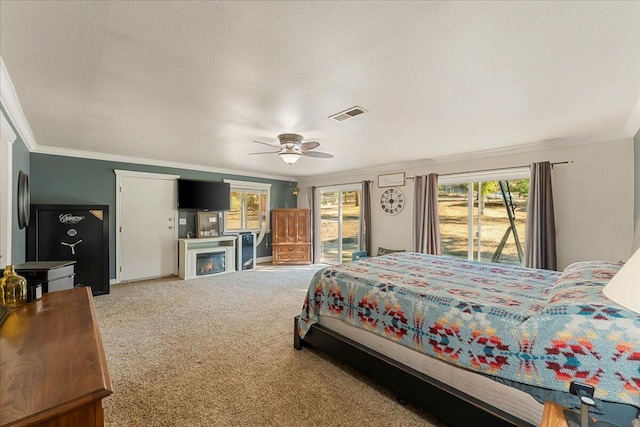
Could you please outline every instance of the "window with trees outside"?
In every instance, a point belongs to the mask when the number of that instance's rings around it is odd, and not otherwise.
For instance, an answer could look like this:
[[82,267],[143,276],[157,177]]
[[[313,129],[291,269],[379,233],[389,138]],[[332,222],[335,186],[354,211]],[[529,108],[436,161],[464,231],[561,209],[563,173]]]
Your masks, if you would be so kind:
[[252,231],[259,232],[261,227],[262,222],[266,222],[268,230],[269,226],[270,208],[270,190],[271,184],[230,180],[223,180],[230,184],[230,210],[224,213],[224,231],[229,232]]
[[523,260],[526,217],[529,188],[529,171],[527,167],[481,174],[475,174],[442,176],[439,180],[438,197],[442,254],[462,258],[486,262],[495,262],[511,264],[522,264]]

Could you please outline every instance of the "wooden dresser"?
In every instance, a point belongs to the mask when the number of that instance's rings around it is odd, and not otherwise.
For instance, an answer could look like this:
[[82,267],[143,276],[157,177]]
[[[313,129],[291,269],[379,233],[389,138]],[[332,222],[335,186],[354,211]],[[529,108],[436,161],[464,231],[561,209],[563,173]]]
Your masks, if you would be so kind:
[[42,298],[13,309],[0,327],[0,426],[29,426],[34,425],[52,427],[74,426],[83,427],[104,426],[102,399],[112,393],[111,385],[99,327],[96,317],[90,287],[81,287],[68,290],[44,294]]
[[272,210],[272,227],[273,231],[272,252],[274,264],[311,264],[311,242],[310,209],[276,209]]

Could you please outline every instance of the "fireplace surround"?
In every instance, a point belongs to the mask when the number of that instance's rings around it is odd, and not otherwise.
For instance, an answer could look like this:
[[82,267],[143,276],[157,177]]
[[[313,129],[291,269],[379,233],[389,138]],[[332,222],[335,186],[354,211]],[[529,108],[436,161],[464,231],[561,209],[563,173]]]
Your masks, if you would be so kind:
[[183,279],[188,279],[213,274],[235,271],[236,236],[221,236],[223,237],[192,239],[179,239],[179,276]]

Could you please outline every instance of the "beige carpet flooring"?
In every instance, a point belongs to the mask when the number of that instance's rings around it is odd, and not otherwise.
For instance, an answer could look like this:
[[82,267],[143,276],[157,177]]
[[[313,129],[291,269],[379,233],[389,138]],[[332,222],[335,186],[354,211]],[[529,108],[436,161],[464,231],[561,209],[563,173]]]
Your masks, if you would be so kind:
[[319,267],[262,267],[258,269],[184,281],[174,277],[111,286],[111,294],[94,298],[113,387],[113,394],[104,400],[106,426],[439,426],[427,414],[396,402],[395,397],[352,370],[308,348],[298,351],[293,349],[293,317],[299,313],[310,278]]

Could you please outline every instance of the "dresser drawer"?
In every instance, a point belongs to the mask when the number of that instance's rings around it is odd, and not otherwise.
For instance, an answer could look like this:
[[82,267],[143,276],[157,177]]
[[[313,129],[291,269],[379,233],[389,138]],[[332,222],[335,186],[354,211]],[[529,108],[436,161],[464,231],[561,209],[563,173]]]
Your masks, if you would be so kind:
[[281,263],[292,264],[296,263],[303,264],[310,264],[310,245],[273,245],[273,263]]

